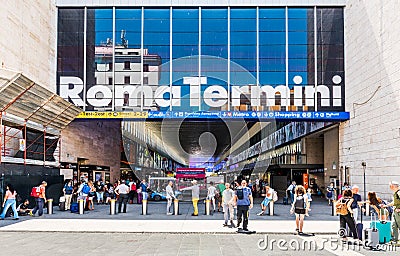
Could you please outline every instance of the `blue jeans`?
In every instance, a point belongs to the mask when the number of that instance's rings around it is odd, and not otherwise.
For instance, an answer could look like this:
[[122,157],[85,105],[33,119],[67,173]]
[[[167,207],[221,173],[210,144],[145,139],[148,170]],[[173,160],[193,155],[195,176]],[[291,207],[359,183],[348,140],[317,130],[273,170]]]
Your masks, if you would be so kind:
[[35,206],[33,210],[32,209],[32,213],[34,216],[39,209],[38,215],[39,213],[39,216],[42,216],[43,215],[43,211],[44,203],[45,203],[43,198],[35,198],[36,205]]
[[7,199],[5,203],[4,209],[3,210],[1,214],[0,213],[0,218],[3,219],[4,219],[6,214],[9,207],[11,206],[14,214],[14,217],[15,219],[18,218],[18,213],[16,209],[16,200],[14,199]]

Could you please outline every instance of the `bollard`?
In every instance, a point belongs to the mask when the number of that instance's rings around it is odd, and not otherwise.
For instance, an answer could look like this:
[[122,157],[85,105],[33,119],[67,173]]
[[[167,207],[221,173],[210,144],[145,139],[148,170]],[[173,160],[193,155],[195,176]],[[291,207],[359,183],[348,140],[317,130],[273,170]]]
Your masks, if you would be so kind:
[[53,199],[48,199],[47,202],[47,214],[51,215],[52,213],[53,215]]
[[179,200],[178,199],[174,199],[174,215],[179,215]]
[[210,200],[206,199],[205,202],[205,215],[210,215]]
[[272,216],[274,215],[274,201],[272,201],[274,200],[270,201],[269,206],[269,215]]
[[143,199],[142,202],[142,215],[147,215],[147,200]]
[[111,199],[110,202],[110,215],[115,215],[116,205],[116,201],[115,199]]
[[79,209],[79,214],[84,214],[84,200],[83,199],[79,199],[78,201]]

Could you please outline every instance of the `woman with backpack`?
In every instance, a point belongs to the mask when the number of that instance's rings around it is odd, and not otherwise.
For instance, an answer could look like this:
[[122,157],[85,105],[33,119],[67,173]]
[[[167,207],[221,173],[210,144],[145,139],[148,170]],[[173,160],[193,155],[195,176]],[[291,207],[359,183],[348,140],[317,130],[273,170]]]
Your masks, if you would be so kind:
[[309,209],[308,197],[307,197],[305,188],[303,186],[299,185],[300,186],[297,186],[295,190],[294,199],[290,212],[291,214],[295,213],[296,217],[296,231],[299,235],[303,235],[303,230],[304,218],[306,213]]
[[350,233],[353,234],[353,238],[358,241],[358,236],[356,228],[355,221],[353,217],[353,211],[351,207],[354,200],[352,191],[350,189],[346,189],[343,193],[343,194],[342,198],[337,201],[336,204],[336,213],[340,215],[340,236],[345,243],[347,240],[346,223],[350,230]]

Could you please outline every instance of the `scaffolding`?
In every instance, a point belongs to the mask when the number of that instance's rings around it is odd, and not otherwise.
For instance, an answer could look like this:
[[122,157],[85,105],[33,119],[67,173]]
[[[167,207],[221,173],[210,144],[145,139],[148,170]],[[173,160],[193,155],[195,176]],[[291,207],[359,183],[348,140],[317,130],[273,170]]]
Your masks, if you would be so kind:
[[[60,136],[61,132],[82,110],[28,78],[20,72],[0,68],[0,146],[1,151],[0,156],[0,163],[4,162],[43,165],[59,165],[61,154]],[[53,160],[55,154],[58,159]]]

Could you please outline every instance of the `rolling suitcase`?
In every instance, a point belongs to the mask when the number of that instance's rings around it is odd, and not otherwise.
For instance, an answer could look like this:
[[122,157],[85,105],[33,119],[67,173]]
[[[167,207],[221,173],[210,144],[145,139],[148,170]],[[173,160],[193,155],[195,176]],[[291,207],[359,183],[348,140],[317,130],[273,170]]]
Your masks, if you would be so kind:
[[65,202],[61,202],[60,201],[59,206],[60,211],[65,211]]
[[379,243],[384,244],[384,243],[388,243],[391,239],[391,222],[385,222],[385,223],[378,221],[374,221],[376,222],[371,222],[370,226],[371,228],[374,227],[379,230]]
[[[363,233],[362,241],[364,248],[375,249],[378,247],[379,243],[379,230],[375,228],[377,227],[374,224],[373,226],[375,227],[371,228],[366,228],[364,229],[362,235]],[[376,216],[375,218],[375,222],[373,221],[372,220],[372,214],[371,217],[371,223],[376,223]]]

